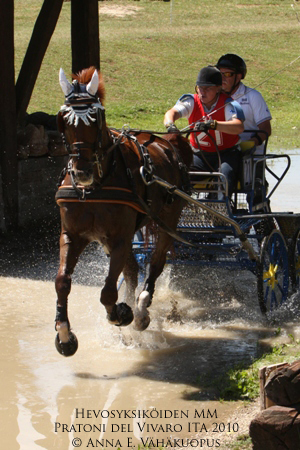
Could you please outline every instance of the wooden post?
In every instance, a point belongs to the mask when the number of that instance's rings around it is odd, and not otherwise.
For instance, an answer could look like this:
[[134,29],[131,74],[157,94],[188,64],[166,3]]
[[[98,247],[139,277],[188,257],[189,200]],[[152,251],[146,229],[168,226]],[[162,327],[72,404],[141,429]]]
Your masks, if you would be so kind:
[[288,363],[284,362],[268,366],[265,366],[260,369],[259,369],[260,391],[260,409],[263,410],[275,405],[266,395],[264,387],[269,377],[274,370],[279,370],[284,367],[288,365]]
[[100,70],[100,54],[99,31],[99,7],[98,0],[71,0],[71,35],[72,57],[72,72],[76,73],[85,68],[93,66]]
[[51,38],[56,26],[60,13],[63,4],[63,0],[44,0],[41,10],[35,24],[31,38],[19,75],[16,86],[16,97],[18,121],[22,122],[26,112],[42,62]]
[[0,49],[1,84],[0,93],[0,161],[2,176],[2,189],[4,212],[4,222],[6,231],[16,228],[18,224],[18,171],[17,148],[16,106],[15,97],[15,87],[14,80],[15,76],[14,67],[14,0],[0,0]]

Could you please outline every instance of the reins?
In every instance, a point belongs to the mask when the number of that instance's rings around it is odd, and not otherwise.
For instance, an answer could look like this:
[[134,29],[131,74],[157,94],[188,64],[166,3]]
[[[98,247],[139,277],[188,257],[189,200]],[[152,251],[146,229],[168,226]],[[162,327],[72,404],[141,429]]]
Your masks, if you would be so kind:
[[[152,135],[165,135],[170,133],[164,132],[158,132],[151,130],[135,129],[131,129],[128,125],[124,125],[122,128],[122,131],[125,126],[128,131],[128,132],[137,133],[148,133]],[[176,131],[176,134],[184,135],[188,136],[190,134],[199,132],[196,127],[195,127],[187,129],[181,130]],[[221,164],[220,153],[218,149],[218,145],[214,139],[207,131],[203,131],[211,140],[215,146],[219,161],[219,167]],[[204,153],[199,144],[197,140],[196,141],[199,152],[201,152],[201,154],[208,167],[210,167],[212,171],[214,171],[213,167],[210,164],[206,159]],[[173,149],[177,154],[179,156],[178,152],[177,152],[175,147],[168,141],[162,138],[160,138],[172,146]],[[195,121],[194,125],[197,123]]]
[[[146,145],[140,143],[134,133],[145,132],[151,136],[149,143],[156,138],[155,134],[161,135],[166,133],[137,130],[132,130],[125,125],[121,130],[107,129],[113,142],[108,148],[102,148],[102,131],[104,108],[98,98],[93,94],[89,99],[85,95],[81,96],[78,83],[73,82],[73,86],[68,83],[62,74],[61,84],[67,100],[61,110],[65,120],[71,125],[77,126],[81,119],[87,126],[96,121],[98,129],[97,139],[94,143],[78,142],[68,143],[64,133],[62,133],[63,141],[70,156],[67,168],[62,173],[69,174],[72,186],[65,186],[61,185],[56,196],[57,203],[65,201],[94,201],[126,204],[138,210],[149,217],[167,233],[176,239],[190,245],[186,240],[182,238],[156,215],[151,210],[147,202],[138,195],[135,184],[135,180],[121,148],[123,139],[133,143],[138,152],[140,160],[140,168],[143,172],[143,179],[153,179],[154,166]],[[101,147],[102,152],[100,156],[102,160],[113,151],[118,150],[124,165],[131,190],[125,190],[121,188],[103,185],[103,172],[98,151]],[[95,164],[97,164],[100,183],[88,188],[78,185],[75,178],[73,168],[73,158],[84,159],[80,151],[87,149],[92,150]],[[177,157],[178,166],[183,185],[187,184],[182,175],[187,175],[187,169],[181,160],[180,155],[172,143],[165,139],[158,138],[165,142],[167,148],[172,149]],[[86,88],[88,94],[93,89],[89,82]],[[173,195],[172,190],[167,190],[169,194]],[[72,192],[77,194],[75,199]]]
[[[124,190],[116,187],[104,186],[99,186],[99,188],[89,190],[82,186],[78,186],[75,181],[71,164],[71,159],[69,160],[67,172],[69,173],[72,186],[78,197],[78,201],[81,201],[125,204],[148,216],[151,219],[162,229],[171,236],[177,240],[188,245],[193,245],[182,237],[175,231],[167,225],[155,214],[151,210],[146,201],[139,196],[136,191],[135,181],[130,169],[127,165],[125,156],[120,147],[124,138],[134,143],[135,146],[141,159],[141,169],[143,169],[143,178],[147,179],[151,179],[154,171],[154,166],[146,145],[141,144],[135,136],[130,133],[135,132],[142,132],[139,130],[132,130],[125,125],[121,130],[111,129],[110,132],[114,142],[106,151],[106,155],[115,149],[119,149],[120,153],[126,172],[130,186],[130,190],[126,190],[126,199],[124,199]],[[57,194],[56,199],[58,203],[65,201],[69,202],[76,201],[68,192],[68,187],[61,186]],[[159,138],[167,143],[168,148],[173,148],[178,159],[179,171],[183,170],[180,156],[175,147],[167,140]],[[172,190],[168,190],[169,194],[173,195]],[[85,143],[81,143],[83,148]],[[147,132],[153,135],[155,133]]]

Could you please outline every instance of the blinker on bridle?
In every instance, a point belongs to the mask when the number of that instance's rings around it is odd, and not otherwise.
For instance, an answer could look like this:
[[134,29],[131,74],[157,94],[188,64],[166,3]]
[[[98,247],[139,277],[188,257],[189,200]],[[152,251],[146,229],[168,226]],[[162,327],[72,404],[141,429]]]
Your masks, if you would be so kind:
[[[77,80],[74,80],[72,84],[74,88],[71,95],[66,96],[65,102],[60,111],[63,113],[63,117],[69,125],[77,126],[80,119],[88,126],[90,126],[92,122],[96,121],[98,130],[96,141],[94,143],[82,142],[76,142],[69,144],[66,140],[64,133],[62,133],[63,141],[70,157],[81,159],[85,159],[82,155],[81,150],[90,149],[93,151],[94,162],[97,166],[98,174],[101,179],[103,175],[103,171],[98,152],[98,148],[101,148],[103,116],[105,109],[99,100],[96,96],[92,96],[83,91],[84,85],[80,85]],[[105,155],[102,155],[101,159],[102,161]]]

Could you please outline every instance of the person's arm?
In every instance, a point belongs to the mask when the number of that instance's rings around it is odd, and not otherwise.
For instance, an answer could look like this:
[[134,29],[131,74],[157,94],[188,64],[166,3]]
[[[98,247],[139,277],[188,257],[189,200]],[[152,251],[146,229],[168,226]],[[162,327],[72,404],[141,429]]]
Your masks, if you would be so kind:
[[[269,120],[267,120],[259,124],[258,125],[258,129],[266,132],[270,137],[271,133],[271,121]],[[259,137],[259,138],[254,134],[251,138],[252,141],[254,141],[256,146],[258,146],[262,144],[266,139],[266,137],[265,133],[258,133]]]
[[164,120],[164,124],[166,128],[168,128],[174,124],[176,120],[178,120],[181,116],[179,112],[173,107],[165,113]]
[[[253,113],[253,117],[258,129],[267,132],[268,136],[272,135],[271,134],[271,121],[272,117],[268,107],[261,93],[253,89],[249,98],[251,100],[250,103]],[[253,140],[257,146],[261,145],[265,141],[266,137],[265,133],[260,133],[257,138],[254,133],[252,137],[251,135],[251,140]]]
[[216,130],[225,133],[233,135],[238,135],[244,131],[244,123],[245,117],[242,108],[239,103],[233,100],[226,100],[225,113],[225,121],[216,121]]
[[184,94],[171,109],[166,112],[164,118],[164,124],[167,128],[172,127],[173,124],[174,126],[175,121],[183,117],[188,118],[193,110],[194,106],[194,98],[192,94]]
[[233,135],[236,135],[241,133],[244,131],[244,127],[243,123],[240,119],[234,118],[228,121],[216,121],[216,130],[222,132]]

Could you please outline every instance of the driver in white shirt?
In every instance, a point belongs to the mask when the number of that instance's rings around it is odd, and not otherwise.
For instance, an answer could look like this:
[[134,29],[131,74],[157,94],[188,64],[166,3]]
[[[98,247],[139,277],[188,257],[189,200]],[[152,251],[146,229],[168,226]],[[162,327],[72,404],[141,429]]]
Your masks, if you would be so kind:
[[[246,63],[241,57],[235,54],[228,53],[221,56],[217,62],[216,66],[220,71],[222,75],[222,88],[223,92],[229,95],[240,104],[243,110],[245,118],[244,125],[244,130],[264,130],[270,137],[271,133],[271,121],[272,117],[265,101],[260,92],[243,84],[242,80],[245,78],[247,71]],[[263,154],[263,143],[267,136],[263,133],[256,135],[257,134],[242,133],[240,136],[242,140],[254,140],[256,147],[255,155]]]

